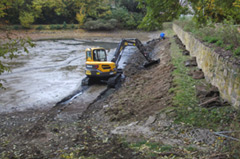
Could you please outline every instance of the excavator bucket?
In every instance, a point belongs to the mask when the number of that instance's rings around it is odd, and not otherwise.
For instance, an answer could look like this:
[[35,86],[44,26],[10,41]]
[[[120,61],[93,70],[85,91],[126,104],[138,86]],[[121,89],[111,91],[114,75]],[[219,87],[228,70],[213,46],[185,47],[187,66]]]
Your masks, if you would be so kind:
[[160,63],[160,59],[156,59],[158,60],[153,60],[144,64],[145,69],[146,68],[156,64],[159,64]]

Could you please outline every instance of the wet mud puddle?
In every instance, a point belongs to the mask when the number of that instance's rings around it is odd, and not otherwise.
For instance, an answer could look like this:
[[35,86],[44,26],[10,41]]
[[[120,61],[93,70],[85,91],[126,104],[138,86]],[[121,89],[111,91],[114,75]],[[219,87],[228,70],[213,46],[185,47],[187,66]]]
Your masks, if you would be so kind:
[[[84,72],[85,64],[85,49],[89,47],[103,47],[108,50],[108,60],[110,61],[112,58],[118,43],[100,42],[73,40],[50,40],[48,41],[36,41],[36,47],[29,49],[30,54],[25,54],[11,61],[5,61],[13,66],[12,68],[12,72],[0,75],[0,78],[3,83],[6,90],[0,90],[0,113],[36,109],[44,109],[60,103],[63,104],[67,104],[76,98],[84,93],[88,93],[87,88],[81,88],[81,81],[85,76]],[[124,67],[124,63],[135,48],[128,47],[125,51],[125,53],[120,62],[121,69]],[[95,90],[104,89],[102,85],[93,85]],[[99,92],[100,91],[96,91],[96,97]],[[95,92],[91,92],[92,97]]]

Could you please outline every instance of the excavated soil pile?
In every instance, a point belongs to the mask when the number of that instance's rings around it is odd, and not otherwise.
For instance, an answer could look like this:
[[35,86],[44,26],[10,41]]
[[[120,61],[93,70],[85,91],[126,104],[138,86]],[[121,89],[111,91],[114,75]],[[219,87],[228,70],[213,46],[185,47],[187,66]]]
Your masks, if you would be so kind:
[[171,103],[171,96],[168,91],[171,86],[172,77],[171,73],[173,69],[171,62],[170,64],[171,59],[169,50],[170,46],[169,39],[163,40],[156,39],[149,42],[146,46],[148,52],[151,52],[153,58],[161,58],[160,64],[154,65],[149,68],[143,68],[142,66],[145,60],[142,56],[137,56],[138,52],[132,57],[124,71],[126,77],[125,82],[120,89],[113,94],[108,97],[109,98],[103,103],[107,107],[104,113],[110,116],[110,121],[118,121],[132,119],[136,119],[138,120],[153,114],[166,107]]

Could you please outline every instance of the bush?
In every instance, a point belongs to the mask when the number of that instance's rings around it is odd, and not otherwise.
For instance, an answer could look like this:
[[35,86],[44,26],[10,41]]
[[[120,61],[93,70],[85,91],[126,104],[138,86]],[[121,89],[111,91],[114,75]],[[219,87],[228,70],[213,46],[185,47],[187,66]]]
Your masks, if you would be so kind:
[[110,19],[109,22],[111,25],[116,26],[117,26],[118,21],[115,19]]
[[75,29],[75,25],[73,24],[71,24],[70,28],[73,29]]
[[63,28],[58,24],[56,25],[50,25],[50,29],[53,30],[59,30]]
[[223,45],[223,41],[222,40],[218,40],[216,43],[216,45],[222,47]]
[[123,8],[117,8],[113,10],[112,13],[112,17],[117,20],[117,21],[122,23],[123,21],[124,23],[125,17],[128,17],[129,15],[129,13],[127,9]]
[[63,28],[58,24],[57,26],[56,24],[56,29],[59,30]]
[[112,20],[114,19],[108,21],[106,20],[101,19],[97,20],[91,20],[86,22],[83,26],[84,29],[92,31],[97,30],[111,30],[115,29],[117,22],[116,24],[116,20]]
[[46,28],[44,26],[40,25],[36,27],[36,30],[44,30]]
[[63,27],[61,28],[66,29],[67,29],[67,25],[65,21],[64,20]]
[[233,44],[229,45],[228,45],[224,48],[227,50],[233,50],[234,46]]
[[129,29],[133,29],[137,27],[136,21],[135,21],[133,17],[130,17],[130,19],[129,17],[127,21],[126,19],[126,22],[124,26],[125,26],[125,28]]
[[31,25],[34,21],[34,17],[32,13],[24,12],[22,13],[21,13],[19,18],[21,25],[25,28],[30,28]]
[[123,29],[121,28],[132,29],[138,28],[137,27],[141,22],[143,18],[143,14],[135,12],[128,12],[128,10],[126,8],[122,7],[119,8],[115,8],[117,9],[112,10],[112,15],[107,18],[112,19],[118,20],[117,21],[118,25],[117,23],[118,28]]
[[50,25],[50,28],[51,30],[55,30],[56,29],[55,25]]
[[234,55],[236,56],[240,56],[240,47],[236,48],[234,51]]
[[13,28],[15,30],[19,30],[21,28],[17,25],[14,25]]

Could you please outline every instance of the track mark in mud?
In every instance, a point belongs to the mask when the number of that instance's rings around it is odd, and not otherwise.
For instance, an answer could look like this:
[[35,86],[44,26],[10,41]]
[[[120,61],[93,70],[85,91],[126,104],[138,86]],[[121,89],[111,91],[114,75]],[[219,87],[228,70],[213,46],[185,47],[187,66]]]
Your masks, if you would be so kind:
[[[46,129],[44,125],[46,125],[50,122],[55,120],[55,117],[67,108],[68,108],[70,102],[72,101],[79,96],[84,95],[82,94],[92,86],[82,86],[77,90],[75,91],[70,95],[64,98],[60,101],[56,103],[53,107],[42,115],[31,127],[31,128],[26,131],[27,132],[23,134],[23,137],[32,139],[42,137],[46,137],[44,132]],[[95,103],[99,100],[106,96],[115,90],[107,87],[105,89],[101,91],[97,97],[90,103],[86,106],[86,108],[78,118],[81,118],[91,105]]]
[[56,103],[55,107],[62,105],[66,105],[67,104],[71,101],[75,99],[77,97],[83,94],[85,90],[86,91],[89,87],[87,86],[82,86],[81,88],[76,91],[75,91],[71,94],[61,100],[60,101]]
[[70,95],[64,98],[60,101],[55,104],[50,110],[43,114],[37,122],[28,130],[26,132],[23,136],[27,138],[31,138],[42,137],[41,132],[45,130],[44,124],[45,125],[50,121],[54,120],[55,117],[59,114],[65,109],[68,107],[68,103],[75,99],[77,97],[83,94],[89,87],[88,86],[84,86],[79,89],[75,91]]

